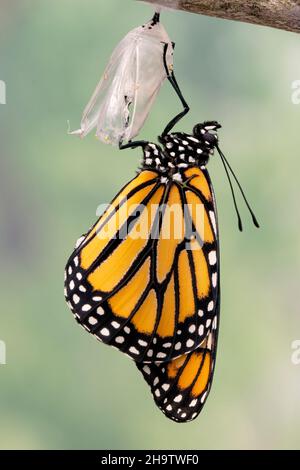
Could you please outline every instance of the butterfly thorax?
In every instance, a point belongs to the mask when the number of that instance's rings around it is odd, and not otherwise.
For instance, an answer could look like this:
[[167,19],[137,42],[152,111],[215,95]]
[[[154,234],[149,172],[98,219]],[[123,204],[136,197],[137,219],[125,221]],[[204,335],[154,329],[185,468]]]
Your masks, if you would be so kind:
[[205,167],[218,142],[218,138],[216,132],[216,126],[211,123],[206,123],[195,126],[197,129],[197,135],[192,135],[184,133],[173,133],[162,136],[158,139],[163,146],[148,142],[144,147],[144,157],[141,170],[155,170],[160,173],[162,182],[166,183],[171,180],[181,182],[183,173],[189,168],[195,166],[200,167]]

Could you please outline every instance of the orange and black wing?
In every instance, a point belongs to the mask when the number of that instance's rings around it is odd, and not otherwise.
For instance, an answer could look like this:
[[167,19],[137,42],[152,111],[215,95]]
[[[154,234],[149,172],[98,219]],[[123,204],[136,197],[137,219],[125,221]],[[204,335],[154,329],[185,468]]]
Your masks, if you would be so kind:
[[178,422],[186,422],[194,420],[200,413],[207,399],[212,383],[215,365],[217,343],[219,311],[216,311],[216,316],[210,331],[204,341],[196,350],[165,363],[141,364],[137,364],[138,368],[142,373],[151,390],[155,403],[159,408],[168,418]]
[[207,173],[195,167],[186,171],[183,182],[162,182],[159,174],[154,171],[143,171],[120,192],[104,214],[81,241],[67,263],[65,286],[66,299],[78,322],[103,342],[113,345],[139,362],[156,362],[167,361],[197,348],[207,336],[215,315],[218,279],[218,254],[215,211],[211,186]]

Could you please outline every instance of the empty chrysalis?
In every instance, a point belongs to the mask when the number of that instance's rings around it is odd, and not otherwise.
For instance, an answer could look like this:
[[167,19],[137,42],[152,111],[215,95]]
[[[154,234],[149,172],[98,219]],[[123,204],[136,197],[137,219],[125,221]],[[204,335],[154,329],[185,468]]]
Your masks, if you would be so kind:
[[164,27],[160,22],[160,15],[157,11],[151,21],[130,31],[121,41],[114,50],[102,77],[83,113],[80,129],[70,133],[84,137],[96,128],[96,137],[106,144],[120,145],[124,142],[128,142],[138,135],[147,117],[164,80],[172,74],[173,66],[173,45]]

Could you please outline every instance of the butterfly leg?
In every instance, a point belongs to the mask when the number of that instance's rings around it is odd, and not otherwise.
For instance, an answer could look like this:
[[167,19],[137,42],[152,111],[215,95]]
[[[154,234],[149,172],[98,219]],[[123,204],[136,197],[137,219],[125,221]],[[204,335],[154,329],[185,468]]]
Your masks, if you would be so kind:
[[148,142],[143,140],[139,141],[130,141],[126,144],[122,144],[122,142],[119,142],[119,149],[121,150],[131,148],[135,148],[139,146],[144,147],[148,144]]
[[[164,48],[163,59],[164,65],[167,75],[167,77],[172,86],[180,100],[182,104],[184,109],[169,122],[163,132],[161,138],[168,134],[175,125],[188,113],[190,109],[181,91],[175,76],[174,72],[169,69],[166,58],[167,54],[168,46],[170,46],[166,43],[164,43]],[[172,43],[174,49],[176,43]]]

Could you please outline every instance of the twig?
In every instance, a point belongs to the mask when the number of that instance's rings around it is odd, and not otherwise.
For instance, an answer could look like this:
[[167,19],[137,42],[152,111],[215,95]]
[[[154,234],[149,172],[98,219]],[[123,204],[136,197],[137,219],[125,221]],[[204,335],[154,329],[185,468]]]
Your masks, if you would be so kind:
[[300,33],[300,1],[284,0],[228,0],[224,1],[220,0],[147,0],[148,2],[175,9],[178,9],[200,14],[216,17],[251,23]]

